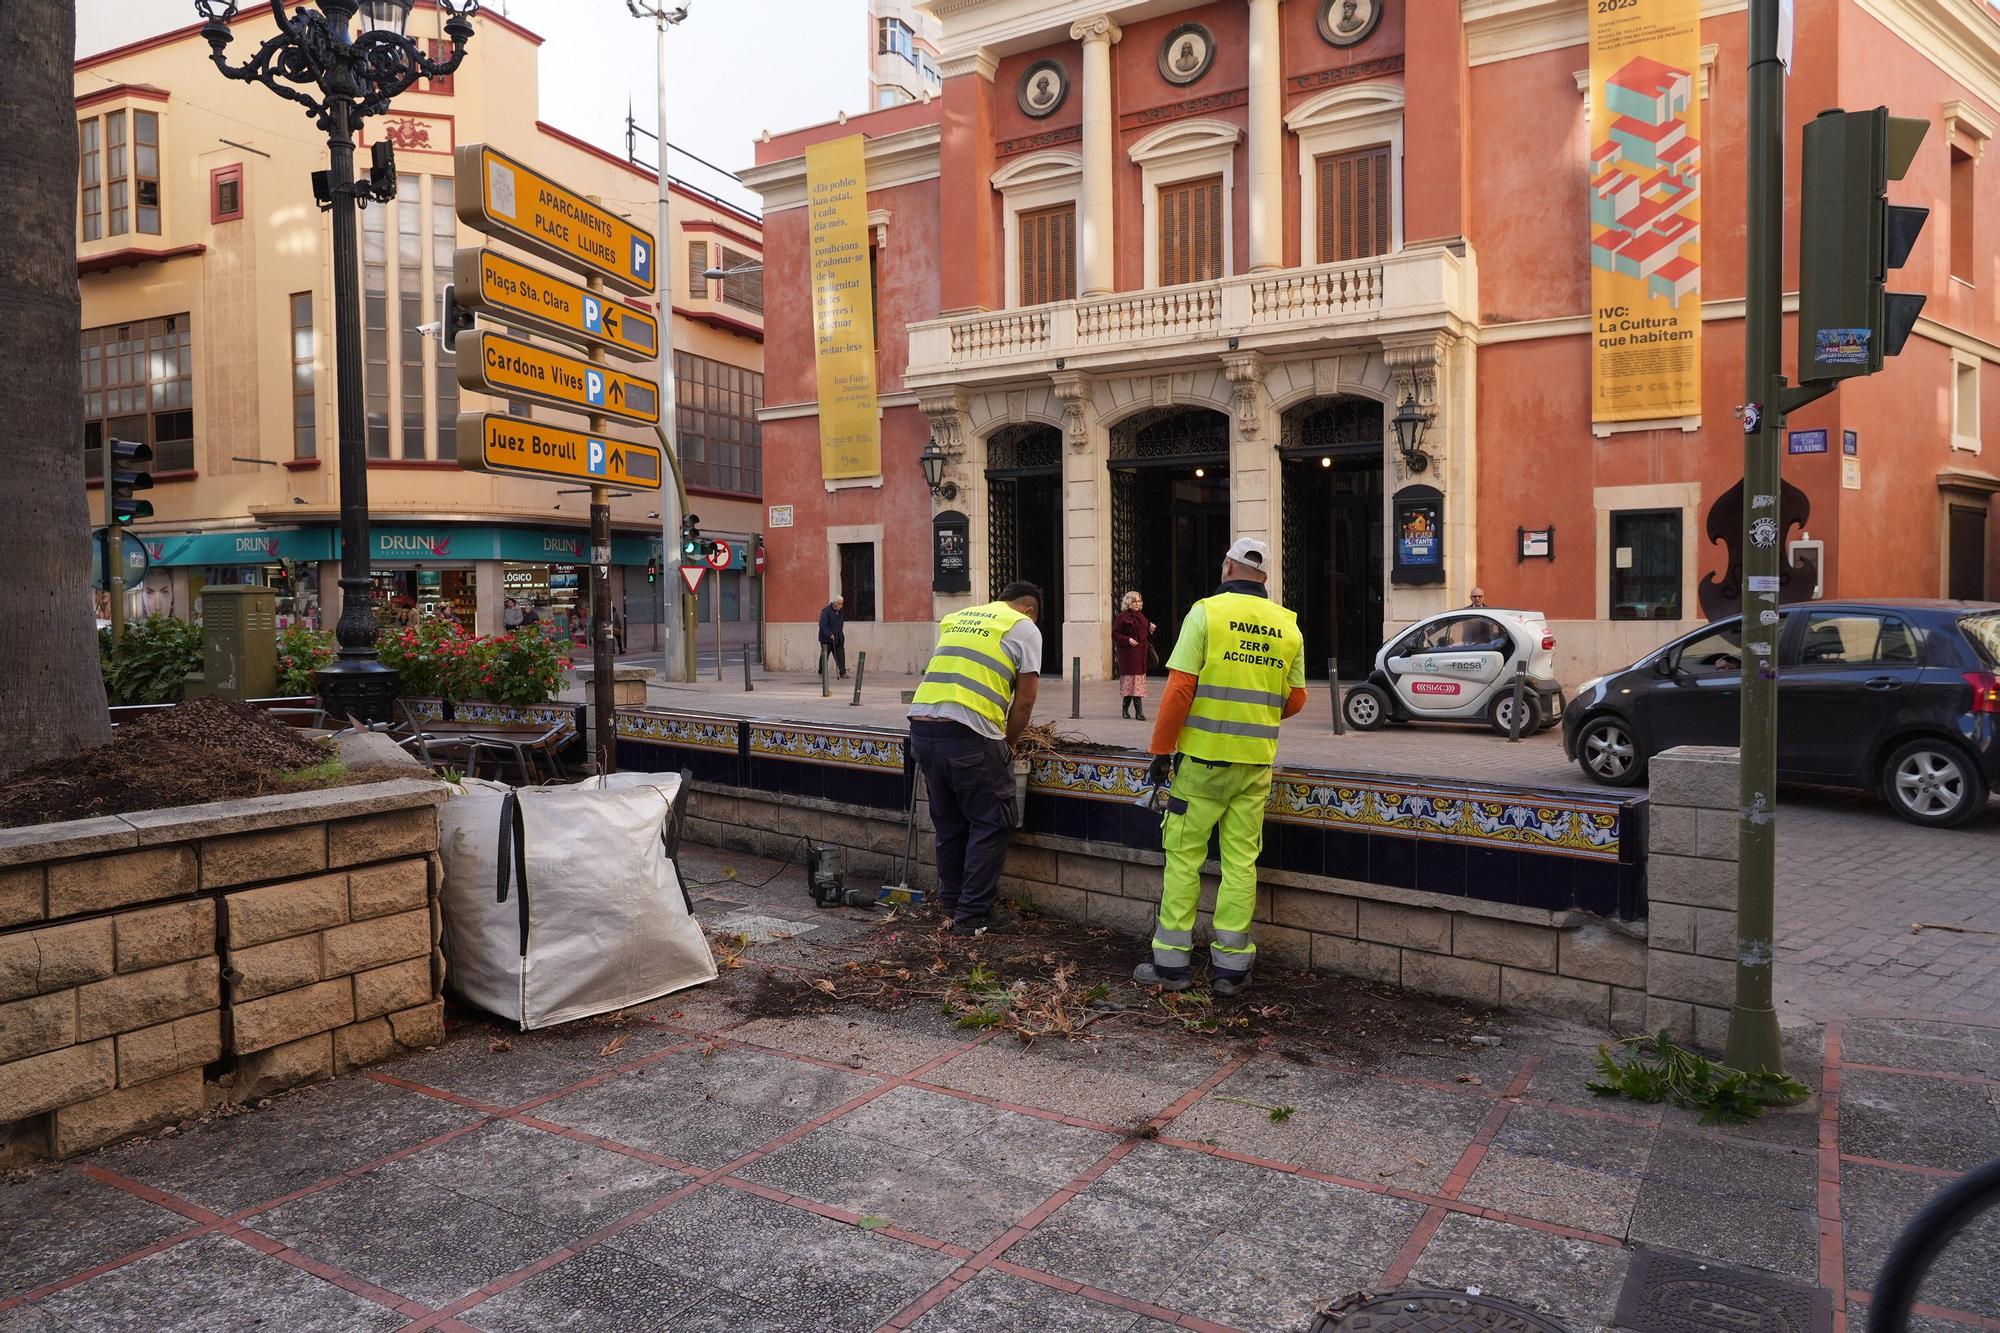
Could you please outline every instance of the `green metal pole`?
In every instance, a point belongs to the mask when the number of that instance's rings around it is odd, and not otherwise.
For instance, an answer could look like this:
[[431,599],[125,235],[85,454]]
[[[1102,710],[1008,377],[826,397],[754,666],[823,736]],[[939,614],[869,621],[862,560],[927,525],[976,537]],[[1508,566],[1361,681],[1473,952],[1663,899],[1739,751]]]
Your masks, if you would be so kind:
[[1749,77],[1744,458],[1744,507],[1738,864],[1738,946],[1735,999],[1730,1018],[1726,1059],[1738,1069],[1781,1069],[1779,1032],[1772,996],[1776,832],[1777,646],[1779,631],[1780,458],[1783,421],[1780,363],[1785,77],[1777,52],[1780,0],[1751,0]]

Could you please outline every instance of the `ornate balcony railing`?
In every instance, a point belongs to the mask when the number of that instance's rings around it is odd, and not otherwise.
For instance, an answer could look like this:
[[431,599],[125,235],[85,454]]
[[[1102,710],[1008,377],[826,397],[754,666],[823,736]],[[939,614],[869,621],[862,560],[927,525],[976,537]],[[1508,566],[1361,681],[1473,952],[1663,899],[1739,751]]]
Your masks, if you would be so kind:
[[1352,328],[1358,336],[1369,325],[1392,324],[1398,329],[1474,317],[1476,281],[1471,253],[1440,246],[1405,250],[1389,256],[1309,268],[1235,276],[1214,281],[1084,298],[1039,306],[950,317],[911,324],[909,382],[943,383],[963,379],[1003,378],[1052,370],[1055,359],[1076,357],[1098,368],[1116,364],[1124,350],[1153,353],[1165,345],[1201,353],[1234,337],[1245,347],[1278,351],[1303,340],[1322,341],[1328,329]]

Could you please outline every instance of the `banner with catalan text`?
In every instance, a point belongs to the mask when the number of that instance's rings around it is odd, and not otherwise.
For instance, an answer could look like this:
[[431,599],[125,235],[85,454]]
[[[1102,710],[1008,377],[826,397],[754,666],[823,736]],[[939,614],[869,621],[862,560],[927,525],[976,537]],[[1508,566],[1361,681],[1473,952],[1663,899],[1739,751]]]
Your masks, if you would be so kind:
[[808,147],[806,152],[807,202],[822,474],[826,480],[876,477],[882,474],[864,137],[858,134]]
[[1700,0],[1602,0],[1589,6],[1590,68],[1590,250],[1592,286],[1592,421],[1602,423],[1695,416],[1701,412],[1701,203]]

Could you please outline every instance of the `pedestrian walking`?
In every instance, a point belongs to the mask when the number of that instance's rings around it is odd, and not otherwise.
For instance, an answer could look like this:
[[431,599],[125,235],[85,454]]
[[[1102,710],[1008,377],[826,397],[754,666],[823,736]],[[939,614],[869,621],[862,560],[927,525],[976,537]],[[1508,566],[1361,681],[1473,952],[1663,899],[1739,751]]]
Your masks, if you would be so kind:
[[503,607],[503,628],[510,631],[519,628],[523,622],[524,614],[516,599],[509,597],[504,600]]
[[1215,994],[1232,996],[1249,985],[1256,952],[1251,936],[1264,823],[1281,720],[1297,713],[1305,704],[1303,642],[1294,613],[1268,599],[1268,547],[1255,538],[1240,538],[1227,550],[1218,591],[1190,608],[1167,666],[1169,673],[1150,747],[1149,785],[1160,787],[1171,781],[1162,833],[1166,863],[1151,960],[1135,969],[1134,980],[1178,992],[1192,985],[1193,930],[1211,830],[1219,833],[1221,875],[1213,913],[1210,954]]
[[1121,715],[1145,721],[1144,704],[1147,692],[1147,675],[1158,656],[1151,639],[1158,626],[1145,617],[1142,593],[1135,590],[1125,593],[1120,602],[1120,611],[1112,626],[1115,671],[1120,679]]
[[841,680],[846,678],[844,623],[844,598],[836,595],[820,614],[819,621],[818,640],[821,646],[821,671],[823,675],[826,658],[831,654]]
[[1043,640],[1037,625],[1042,593],[1033,583],[1008,583],[996,601],[949,614],[940,624],[938,641],[908,714],[913,755],[924,776],[936,835],[938,903],[954,934],[975,935],[1012,929],[1017,919],[995,907],[1008,841],[1017,819],[1011,746],[1030,722],[1038,688]]

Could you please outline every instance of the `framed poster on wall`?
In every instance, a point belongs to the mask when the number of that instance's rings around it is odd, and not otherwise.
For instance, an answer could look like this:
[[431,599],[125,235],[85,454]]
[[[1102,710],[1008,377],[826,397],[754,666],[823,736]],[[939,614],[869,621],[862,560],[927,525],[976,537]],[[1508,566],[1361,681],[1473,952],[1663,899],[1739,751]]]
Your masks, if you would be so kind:
[[1445,544],[1443,496],[1438,489],[1425,485],[1409,485],[1396,492],[1392,504],[1393,543],[1391,580],[1395,584],[1420,586],[1442,583],[1445,579]]

